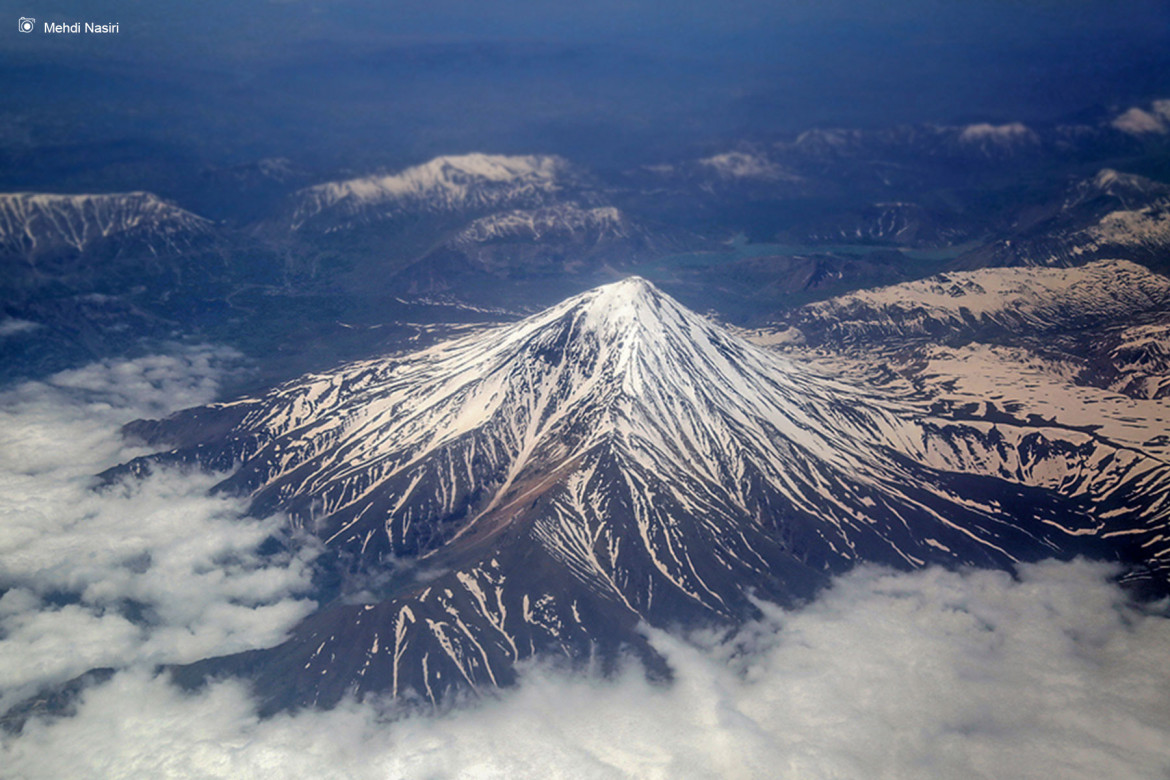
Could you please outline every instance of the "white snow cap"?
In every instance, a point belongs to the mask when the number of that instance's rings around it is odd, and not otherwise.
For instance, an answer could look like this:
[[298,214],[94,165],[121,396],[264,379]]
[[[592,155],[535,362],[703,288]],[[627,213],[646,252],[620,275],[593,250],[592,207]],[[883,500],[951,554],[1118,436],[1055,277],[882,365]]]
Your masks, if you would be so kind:
[[366,177],[318,185],[308,189],[326,195],[328,200],[334,202],[348,197],[363,200],[420,195],[430,192],[444,190],[454,195],[464,195],[468,185],[477,182],[503,183],[523,180],[550,184],[568,163],[560,157],[543,155],[511,156],[472,153],[464,155],[439,157],[391,175]]
[[1025,125],[1018,122],[999,125],[994,125],[987,123],[973,124],[965,127],[960,134],[959,140],[966,143],[984,143],[988,142],[1004,144],[1010,144],[1025,141],[1035,140],[1035,133]]
[[700,164],[714,171],[721,177],[731,179],[754,179],[777,180],[782,179],[793,180],[798,178],[787,172],[777,164],[760,155],[741,152],[728,152],[699,160]]
[[1116,129],[1132,135],[1157,134],[1164,134],[1170,131],[1170,100],[1165,99],[1153,101],[1148,111],[1138,107],[1131,107],[1112,121],[1111,125]]

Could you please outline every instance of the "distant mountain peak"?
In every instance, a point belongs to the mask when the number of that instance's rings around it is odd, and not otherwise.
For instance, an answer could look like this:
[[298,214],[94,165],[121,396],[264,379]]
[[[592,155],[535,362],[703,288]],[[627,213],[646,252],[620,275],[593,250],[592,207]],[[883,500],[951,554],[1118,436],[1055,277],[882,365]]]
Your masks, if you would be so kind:
[[549,178],[555,176],[556,170],[565,166],[567,162],[561,157],[554,155],[524,155],[514,156],[478,153],[460,155],[440,156],[417,168],[426,171],[438,171],[448,175],[454,170],[470,176],[496,180],[510,180],[521,177],[534,175]]
[[176,251],[187,246],[192,238],[208,234],[212,225],[210,221],[148,192],[133,191],[95,194],[67,194],[28,192],[0,193],[0,251],[31,253],[63,248],[82,253],[98,243],[129,239],[139,241],[152,252]]
[[1034,142],[1038,140],[1037,134],[1021,122],[1014,122],[995,126],[989,123],[978,123],[965,126],[959,134],[959,140],[964,143],[983,144],[987,143],[1002,144],[1015,144],[1025,142]]
[[740,151],[731,151],[698,160],[699,164],[725,179],[752,179],[766,181],[801,181],[800,177],[789,172],[779,165],[762,154]]
[[1136,174],[1126,173],[1109,168],[1102,168],[1091,180],[1091,186],[1102,193],[1114,195],[1161,195],[1170,194],[1170,187],[1164,184]]
[[404,210],[443,211],[517,205],[532,206],[541,205],[562,188],[563,180],[570,177],[570,165],[564,158],[553,155],[526,155],[514,156],[471,153],[462,155],[442,156],[395,173],[373,175],[315,185],[297,192],[293,228],[300,228],[311,220],[331,214],[343,221],[385,217]]
[[1154,100],[1146,109],[1136,106],[1131,107],[1121,114],[1114,118],[1110,124],[1113,128],[1133,136],[1152,135],[1161,135],[1170,132],[1170,100],[1166,99]]

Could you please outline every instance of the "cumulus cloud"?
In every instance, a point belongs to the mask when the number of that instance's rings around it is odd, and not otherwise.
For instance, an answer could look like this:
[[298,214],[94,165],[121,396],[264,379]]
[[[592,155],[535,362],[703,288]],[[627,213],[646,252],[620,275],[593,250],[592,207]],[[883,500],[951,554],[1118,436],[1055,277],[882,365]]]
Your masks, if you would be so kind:
[[389,717],[370,706],[350,703],[330,712],[303,712],[260,720],[241,685],[225,681],[191,696],[142,670],[131,670],[87,691],[74,718],[34,721],[0,747],[0,763],[20,778],[99,776],[432,778],[454,777],[625,778],[1155,778],[1170,772],[1170,675],[1165,668],[1170,619],[1129,605],[1102,565],[1074,562],[1025,566],[1018,581],[1000,572],[925,570],[908,575],[865,566],[840,579],[813,604],[794,612],[763,604],[764,618],[730,637],[706,633],[684,639],[650,630],[650,639],[677,672],[674,684],[649,683],[633,664],[608,681],[535,664],[525,669],[518,688],[447,713]]
[[248,519],[243,499],[208,495],[218,476],[171,470],[97,489],[94,474],[147,451],[123,442],[118,429],[126,422],[211,400],[239,355],[229,351],[197,347],[172,355],[108,361],[57,374],[45,382],[25,382],[0,393],[0,711],[47,685],[58,684],[92,668],[191,661],[209,655],[273,644],[314,606],[303,595],[311,580],[311,547],[262,557],[257,550],[278,528],[281,518]]

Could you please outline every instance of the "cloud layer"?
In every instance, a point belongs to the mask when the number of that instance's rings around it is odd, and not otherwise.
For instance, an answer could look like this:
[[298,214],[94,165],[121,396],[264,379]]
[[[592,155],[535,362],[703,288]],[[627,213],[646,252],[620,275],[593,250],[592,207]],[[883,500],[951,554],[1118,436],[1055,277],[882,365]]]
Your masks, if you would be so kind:
[[123,443],[117,431],[127,421],[210,400],[236,356],[228,351],[202,348],[165,356],[106,362],[56,375],[46,382],[27,382],[0,394],[0,711],[47,684],[58,684],[93,667],[192,661],[210,654],[275,643],[313,604],[298,595],[307,589],[310,574],[308,554],[260,557],[256,550],[276,529],[280,518],[259,521],[244,517],[246,506],[240,499],[207,495],[215,476],[164,470],[149,478],[95,490],[93,474],[143,452]]
[[1170,643],[1170,620],[1130,608],[1100,565],[1078,562],[1029,566],[1018,582],[996,571],[956,573],[932,570],[909,574],[864,567],[841,579],[822,598],[798,613],[765,605],[766,617],[732,638],[703,634],[686,641],[655,631],[651,637],[678,673],[673,685],[651,684],[632,666],[610,681],[532,665],[516,689],[445,714],[416,714],[389,720],[365,704],[258,720],[242,687],[226,682],[190,697],[141,671],[127,672],[88,692],[75,718],[29,723],[22,736],[5,743],[0,759],[19,776],[185,777],[532,778],[1156,778],[1170,770],[1170,677],[1164,663]]

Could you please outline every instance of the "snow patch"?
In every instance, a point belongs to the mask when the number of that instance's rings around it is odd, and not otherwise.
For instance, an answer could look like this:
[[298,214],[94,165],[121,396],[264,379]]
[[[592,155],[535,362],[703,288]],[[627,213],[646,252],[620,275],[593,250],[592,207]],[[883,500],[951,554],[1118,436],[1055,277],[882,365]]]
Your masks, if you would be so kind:
[[[1162,116],[1149,112],[1137,107],[1132,107],[1114,119],[1111,124],[1114,128],[1131,135],[1163,134],[1168,131],[1167,125]],[[1158,101],[1159,105],[1169,103],[1170,101]],[[1170,110],[1164,118],[1170,121]]]
[[712,170],[720,176],[727,179],[742,179],[787,180],[792,181],[800,179],[763,156],[744,152],[728,152],[699,160],[700,164]]
[[998,144],[1016,144],[1016,143],[1036,140],[1036,134],[1022,123],[1016,122],[1008,124],[994,125],[987,123],[979,123],[966,126],[959,135],[959,141],[966,143],[983,143],[992,142]]

